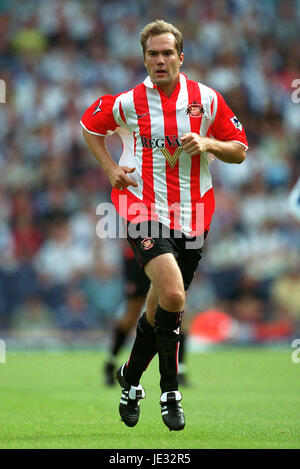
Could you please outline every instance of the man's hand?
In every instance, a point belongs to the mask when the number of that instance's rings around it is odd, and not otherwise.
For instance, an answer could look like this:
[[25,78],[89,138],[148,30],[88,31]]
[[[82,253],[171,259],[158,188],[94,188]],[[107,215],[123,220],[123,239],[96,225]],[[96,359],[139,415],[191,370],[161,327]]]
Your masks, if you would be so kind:
[[100,136],[92,134],[83,129],[83,135],[90,151],[96,159],[100,164],[104,172],[108,177],[113,188],[121,190],[131,185],[134,187],[138,186],[135,181],[126,175],[128,173],[133,173],[136,169],[125,166],[118,166],[107,150],[105,139],[105,136]]
[[108,175],[110,181],[113,188],[117,188],[115,189],[121,190],[131,185],[134,187],[138,186],[136,182],[134,180],[127,176],[128,173],[133,173],[135,170],[135,168],[130,168],[126,166],[115,166],[110,172]]
[[208,151],[210,143],[210,139],[206,137],[202,137],[195,133],[191,132],[184,134],[181,138],[182,148],[191,156],[192,156]]
[[183,135],[181,139],[182,147],[190,156],[194,156],[202,153],[203,152],[207,152],[211,153],[215,156],[220,160],[227,163],[233,163],[238,164],[242,163],[245,159],[246,155],[246,151],[245,146],[241,143],[233,141],[222,141],[206,137],[202,137],[196,133],[190,132]]

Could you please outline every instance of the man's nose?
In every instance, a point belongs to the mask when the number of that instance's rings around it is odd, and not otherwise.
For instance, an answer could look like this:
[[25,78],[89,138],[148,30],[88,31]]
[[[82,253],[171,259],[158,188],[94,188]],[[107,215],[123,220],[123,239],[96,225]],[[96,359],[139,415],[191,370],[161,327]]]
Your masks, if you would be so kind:
[[162,54],[159,54],[157,59],[157,63],[160,64],[164,63],[164,58]]

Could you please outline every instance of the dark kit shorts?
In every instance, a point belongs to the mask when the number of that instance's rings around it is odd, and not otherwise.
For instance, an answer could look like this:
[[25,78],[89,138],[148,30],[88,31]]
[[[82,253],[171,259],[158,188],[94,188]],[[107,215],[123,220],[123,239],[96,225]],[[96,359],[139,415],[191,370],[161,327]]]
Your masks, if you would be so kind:
[[140,265],[143,270],[147,262],[153,258],[166,253],[172,253],[176,259],[182,274],[185,290],[187,290],[194,276],[200,260],[202,256],[202,248],[204,240],[209,232],[205,232],[202,236],[191,238],[178,231],[169,229],[160,223],[155,221],[145,222],[135,224],[127,222],[127,238]]
[[150,286],[150,281],[146,274],[137,261],[136,256],[129,259],[125,259],[124,264],[125,286],[127,296],[133,298],[146,296]]

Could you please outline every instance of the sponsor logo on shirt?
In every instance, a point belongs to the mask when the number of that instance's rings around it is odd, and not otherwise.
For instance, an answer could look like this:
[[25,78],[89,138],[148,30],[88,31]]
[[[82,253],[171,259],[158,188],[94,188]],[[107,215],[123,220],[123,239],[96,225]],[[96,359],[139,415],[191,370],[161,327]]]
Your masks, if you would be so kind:
[[142,147],[152,149],[159,148],[162,153],[166,159],[171,168],[175,166],[182,151],[181,145],[179,140],[177,136],[166,136],[163,138],[152,138],[150,139],[146,137],[141,136]]
[[171,148],[176,148],[181,146],[179,139],[175,136],[167,136],[160,138],[152,138],[150,139],[146,137],[141,136],[141,141],[143,148],[166,148],[167,145]]

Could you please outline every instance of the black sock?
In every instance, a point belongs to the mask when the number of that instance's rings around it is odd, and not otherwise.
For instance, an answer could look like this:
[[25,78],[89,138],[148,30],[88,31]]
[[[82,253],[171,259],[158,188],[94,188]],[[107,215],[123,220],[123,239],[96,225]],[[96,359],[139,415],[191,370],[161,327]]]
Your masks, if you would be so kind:
[[154,329],[148,322],[146,318],[146,312],[141,317],[138,322],[135,341],[127,365],[124,369],[124,376],[128,383],[134,386],[138,386],[141,376],[148,366],[157,351],[156,346],[156,338]]
[[181,318],[182,312],[174,313],[176,312],[169,312],[158,306],[155,321],[155,329],[158,353],[159,357],[159,367],[161,379],[160,384],[162,393],[170,391],[174,391],[178,390],[178,349],[180,337]]
[[180,342],[178,358],[179,364],[184,364],[185,360],[185,346],[186,336],[184,332],[181,332],[180,337]]
[[116,326],[114,330],[113,341],[111,349],[111,354],[112,356],[116,356],[119,352],[122,347],[123,346],[128,334],[128,332],[123,330],[118,326]]

